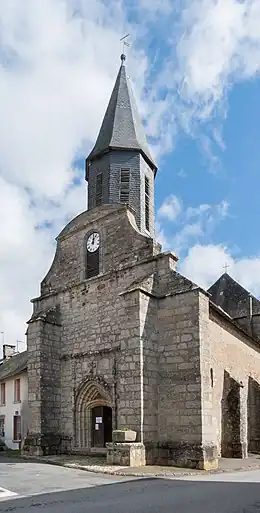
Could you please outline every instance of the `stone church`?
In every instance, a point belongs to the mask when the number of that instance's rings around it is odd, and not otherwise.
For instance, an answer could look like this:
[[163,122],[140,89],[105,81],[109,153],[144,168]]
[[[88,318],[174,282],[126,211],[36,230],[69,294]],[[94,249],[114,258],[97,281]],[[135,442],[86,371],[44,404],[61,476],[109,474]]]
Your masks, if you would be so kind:
[[149,149],[125,68],[125,57],[121,56],[122,62],[96,143],[86,160],[86,180],[88,184],[88,209],[69,222],[58,236],[56,252],[51,267],[41,283],[40,296],[32,300],[33,313],[28,323],[27,339],[28,349],[28,399],[32,421],[22,449],[31,455],[72,452],[87,453],[105,451],[115,429],[131,429],[137,432],[136,441],[145,447],[146,464],[176,465],[204,469],[216,468],[219,456],[246,457],[249,452],[260,452],[260,302],[225,273],[207,292],[176,271],[177,256],[170,252],[162,252],[154,234],[154,186],[157,168]]

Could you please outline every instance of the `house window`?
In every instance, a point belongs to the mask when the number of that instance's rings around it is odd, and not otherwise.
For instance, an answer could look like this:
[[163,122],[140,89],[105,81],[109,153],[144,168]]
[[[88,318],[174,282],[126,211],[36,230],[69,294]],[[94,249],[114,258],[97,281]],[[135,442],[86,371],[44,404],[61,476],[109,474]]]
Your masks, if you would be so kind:
[[0,438],[4,438],[5,436],[5,416],[0,416]]
[[17,415],[13,417],[13,441],[19,442],[20,440],[21,442],[21,416],[19,415]]
[[16,403],[21,401],[21,397],[20,384],[20,379],[15,379],[14,384],[14,402]]
[[99,173],[96,177],[96,206],[100,205],[102,204],[103,190],[103,177],[102,173]]
[[2,406],[6,404],[6,388],[5,383],[1,383],[1,389],[0,394],[1,394],[0,398],[1,404]]
[[121,169],[120,186],[120,202],[123,203],[129,203],[129,199],[130,181],[130,170],[128,169]]
[[150,231],[150,187],[149,180],[147,176],[145,176],[145,227],[147,231]]

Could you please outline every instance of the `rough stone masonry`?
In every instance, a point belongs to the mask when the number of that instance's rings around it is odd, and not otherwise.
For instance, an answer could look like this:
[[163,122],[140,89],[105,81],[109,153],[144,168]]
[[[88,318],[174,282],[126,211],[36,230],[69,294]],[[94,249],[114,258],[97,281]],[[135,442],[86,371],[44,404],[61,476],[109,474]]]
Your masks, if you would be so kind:
[[[154,236],[154,180],[157,168],[150,154],[125,69],[124,56],[96,144],[86,161],[86,177],[89,183],[88,194],[89,209],[72,220],[57,237],[57,248],[51,268],[41,283],[40,297],[33,299],[33,314],[27,325],[29,400],[32,421],[24,445],[24,452],[36,455],[72,452],[104,452],[111,441],[113,429],[131,429],[137,432],[136,444],[144,444],[146,463],[184,466],[203,469],[216,468],[219,456],[246,457],[249,450],[260,451],[260,388],[259,301],[247,292],[235,295],[240,286],[225,274],[220,295],[218,282],[211,291],[205,291],[176,271],[177,258],[172,252],[163,253]],[[234,312],[232,294],[236,296],[237,306],[242,296],[241,308]],[[227,301],[222,305],[223,293]]]

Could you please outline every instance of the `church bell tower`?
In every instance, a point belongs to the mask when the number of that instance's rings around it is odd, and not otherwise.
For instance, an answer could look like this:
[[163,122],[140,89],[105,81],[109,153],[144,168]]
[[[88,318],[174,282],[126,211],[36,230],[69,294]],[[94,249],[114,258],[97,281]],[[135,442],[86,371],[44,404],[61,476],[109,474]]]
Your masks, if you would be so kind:
[[125,55],[121,55],[121,64],[115,84],[102,124],[94,147],[86,160],[86,179],[88,183],[88,206],[89,210],[104,204],[113,204],[124,203],[130,206],[134,212],[138,229],[144,234],[154,238],[154,180],[157,168],[150,153],[129,80],[126,75],[125,60]]

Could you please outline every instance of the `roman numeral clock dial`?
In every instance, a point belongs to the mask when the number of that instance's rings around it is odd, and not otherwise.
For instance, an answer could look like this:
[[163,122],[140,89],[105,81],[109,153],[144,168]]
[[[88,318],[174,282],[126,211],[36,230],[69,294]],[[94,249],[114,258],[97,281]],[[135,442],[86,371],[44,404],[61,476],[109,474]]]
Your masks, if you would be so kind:
[[90,253],[94,253],[95,252],[99,249],[100,241],[100,237],[98,233],[94,232],[88,237],[87,242],[87,249]]

